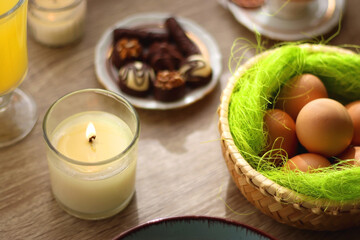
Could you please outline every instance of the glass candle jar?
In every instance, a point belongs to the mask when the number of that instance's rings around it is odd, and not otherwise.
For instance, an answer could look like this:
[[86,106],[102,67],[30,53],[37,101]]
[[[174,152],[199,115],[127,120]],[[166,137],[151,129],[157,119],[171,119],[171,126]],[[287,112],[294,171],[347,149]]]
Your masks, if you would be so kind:
[[47,157],[53,195],[61,207],[71,215],[84,219],[103,219],[114,215],[126,207],[132,198],[135,188],[135,177],[137,157],[137,146],[139,135],[139,121],[136,111],[127,100],[116,94],[105,90],[97,89],[86,89],[71,93],[61,98],[51,106],[44,117],[43,126],[44,137],[47,145]]
[[45,45],[53,47],[58,47],[66,45],[76,41],[80,39],[84,32],[84,26],[86,11],[86,0],[29,0],[29,9],[28,18],[29,30],[35,40]]

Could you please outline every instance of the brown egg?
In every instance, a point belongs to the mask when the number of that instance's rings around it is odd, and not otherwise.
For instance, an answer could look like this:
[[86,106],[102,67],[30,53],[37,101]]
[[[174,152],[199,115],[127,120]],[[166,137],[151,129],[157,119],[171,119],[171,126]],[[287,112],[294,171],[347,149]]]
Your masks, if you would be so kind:
[[311,74],[305,74],[294,77],[287,84],[283,86],[279,94],[278,99],[276,103],[276,108],[282,109],[286,112],[296,121],[298,114],[303,107],[309,102],[316,99],[321,98],[327,98],[328,96],[325,86],[319,78]]
[[346,105],[346,107],[347,109],[353,122],[354,128],[354,135],[351,144],[360,146],[360,100],[359,100]]
[[342,153],[336,158],[338,158],[342,160],[349,160],[354,159],[354,161],[347,161],[346,164],[348,164],[356,166],[360,166],[360,146],[352,146],[348,148]]
[[266,151],[273,149],[280,149],[277,151],[271,152],[271,156],[276,164],[282,163],[282,156],[288,156],[289,158],[295,155],[297,150],[298,145],[298,141],[296,135],[295,127],[295,123],[291,117],[286,113],[278,109],[274,109],[266,111],[264,118],[265,130],[268,133],[267,138],[267,146]]
[[296,123],[296,133],[301,144],[310,152],[320,154],[327,157],[331,156],[335,156],[339,154],[347,148],[351,141],[353,136],[353,124],[349,114],[345,107],[340,103],[334,100],[326,98],[320,98],[312,101],[305,105],[299,113]]
[[285,169],[296,170],[302,171],[303,172],[307,172],[307,171],[311,172],[311,170],[319,168],[326,167],[330,166],[331,164],[326,158],[318,154],[310,153],[304,153],[299,155],[298,155],[288,160],[284,166]]

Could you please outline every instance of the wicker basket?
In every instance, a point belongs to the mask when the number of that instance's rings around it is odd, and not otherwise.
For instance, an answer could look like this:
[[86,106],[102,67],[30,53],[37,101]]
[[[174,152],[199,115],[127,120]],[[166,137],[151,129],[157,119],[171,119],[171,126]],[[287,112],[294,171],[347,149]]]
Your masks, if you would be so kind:
[[[263,53],[252,58],[243,65],[237,71],[229,80],[221,96],[221,103],[218,110],[219,118],[219,129],[221,136],[221,145],[226,164],[234,182],[244,196],[256,207],[264,213],[281,223],[303,229],[320,230],[327,230],[334,231],[360,225],[360,202],[352,202],[342,203],[326,200],[304,200],[301,195],[287,188],[281,186],[254,170],[241,155],[235,145],[229,128],[228,117],[228,108],[231,95],[237,79],[249,68],[257,61],[262,58],[274,50]],[[300,45],[300,47],[310,48],[315,51],[338,51],[348,54],[353,52],[336,47],[312,45]]]

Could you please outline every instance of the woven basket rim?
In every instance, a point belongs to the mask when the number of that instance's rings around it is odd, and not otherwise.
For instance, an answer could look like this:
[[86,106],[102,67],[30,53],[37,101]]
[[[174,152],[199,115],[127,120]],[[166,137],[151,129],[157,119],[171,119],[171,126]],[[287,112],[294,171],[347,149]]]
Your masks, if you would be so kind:
[[[234,74],[230,78],[220,98],[220,105],[218,110],[219,118],[219,129],[223,142],[228,150],[231,160],[241,173],[245,175],[247,181],[260,190],[264,194],[274,197],[277,202],[293,205],[297,209],[301,208],[310,209],[314,212],[326,212],[334,215],[340,212],[347,212],[351,210],[360,208],[360,200],[344,201],[341,202],[327,199],[316,199],[291,190],[276,183],[255,170],[240,154],[233,140],[230,130],[228,119],[228,112],[231,95],[237,79],[245,73],[247,69],[251,68],[254,64],[271,53],[277,50],[277,48],[263,52],[251,58],[238,68]],[[340,52],[346,54],[354,54],[353,51],[334,46],[314,44],[302,44],[297,46],[301,48],[307,48],[313,51],[332,52]]]

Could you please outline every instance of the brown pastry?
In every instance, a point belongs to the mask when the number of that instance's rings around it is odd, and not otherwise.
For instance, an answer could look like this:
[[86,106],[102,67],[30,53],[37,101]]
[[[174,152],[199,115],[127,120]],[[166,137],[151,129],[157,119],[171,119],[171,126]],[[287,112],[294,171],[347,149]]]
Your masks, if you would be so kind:
[[183,60],[183,57],[181,53],[180,53],[175,45],[167,43],[168,42],[155,42],[149,47],[148,52],[146,56],[147,61],[151,67],[153,67],[156,72],[163,70],[177,70],[180,66]]
[[155,72],[151,67],[144,63],[138,61],[129,63],[122,67],[119,71],[119,86],[122,91],[128,94],[139,97],[143,97],[147,96],[150,91],[152,82],[154,82],[155,78]]
[[201,55],[193,55],[189,57],[188,57],[185,62],[181,67],[179,71],[183,76],[185,80],[187,85],[191,87],[197,87],[202,86],[210,82],[212,75],[212,69],[209,62]]
[[113,50],[112,57],[112,61],[114,65],[118,68],[131,61],[138,60],[140,59],[142,52],[142,47],[137,39],[131,38],[123,38],[121,39],[115,43]]
[[185,81],[182,77],[180,73],[176,71],[170,71],[164,70],[166,71],[161,71],[157,73],[157,75],[156,79],[154,83],[154,87],[153,91],[155,99],[165,102],[170,102],[178,100],[185,96]]

